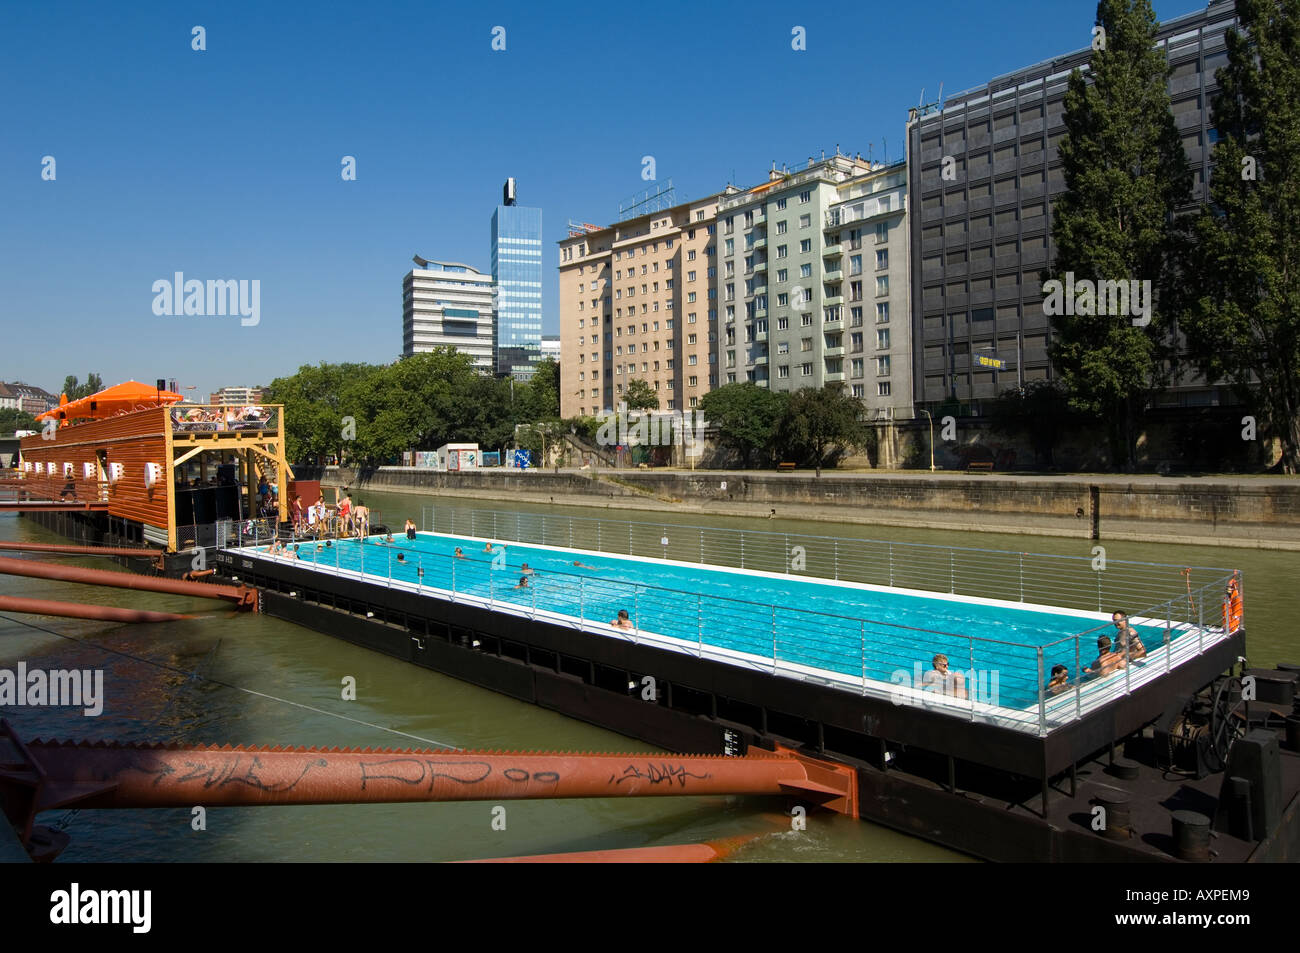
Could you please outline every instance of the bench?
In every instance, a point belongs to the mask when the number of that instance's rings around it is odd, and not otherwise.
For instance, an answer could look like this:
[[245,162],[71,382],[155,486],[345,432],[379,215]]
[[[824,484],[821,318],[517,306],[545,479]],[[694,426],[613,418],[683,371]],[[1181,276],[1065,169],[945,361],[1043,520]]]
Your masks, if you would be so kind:
[[994,468],[994,463],[991,461],[981,461],[977,462],[972,462],[968,464],[967,469],[969,471],[976,471],[991,472]]
[[778,465],[777,469],[780,471],[790,471],[796,469],[797,464],[792,462],[783,462]]

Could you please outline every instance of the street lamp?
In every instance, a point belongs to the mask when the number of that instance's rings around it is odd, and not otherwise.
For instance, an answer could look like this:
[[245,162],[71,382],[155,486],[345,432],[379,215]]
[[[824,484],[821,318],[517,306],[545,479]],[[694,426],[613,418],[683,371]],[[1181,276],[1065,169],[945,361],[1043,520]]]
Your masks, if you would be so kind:
[[933,422],[932,416],[928,410],[922,408],[921,412],[925,414],[929,420],[930,430],[930,455],[931,459],[930,468],[931,472],[935,472],[934,451]]

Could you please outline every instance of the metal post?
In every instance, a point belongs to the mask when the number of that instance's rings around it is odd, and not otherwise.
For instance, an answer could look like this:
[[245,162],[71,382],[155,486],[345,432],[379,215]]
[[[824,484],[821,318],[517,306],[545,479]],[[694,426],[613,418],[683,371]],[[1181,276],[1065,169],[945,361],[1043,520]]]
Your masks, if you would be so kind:
[[536,619],[536,586],[530,585],[529,590],[531,594],[532,610],[531,618]]
[[740,568],[744,569],[744,543],[745,535],[743,530],[740,535]]
[[1197,600],[1198,612],[1198,655],[1203,653],[1204,615],[1204,593],[1202,589],[1199,593],[1201,597]]
[[1075,662],[1074,673],[1076,708],[1076,721],[1081,717],[1081,694],[1082,676],[1079,637],[1075,636]]
[[697,593],[697,643],[698,645],[697,656],[702,658],[702,594]]
[[890,541],[888,545],[889,584],[892,588],[894,585],[894,569],[893,562],[892,541]]
[[585,578],[580,576],[580,627],[585,628]]
[[634,585],[634,641],[635,643],[639,632],[639,587]]
[[596,550],[603,553],[603,549],[601,541],[601,521],[597,519],[597,541]]
[[1171,633],[1167,628],[1163,635],[1163,643],[1165,651],[1166,673],[1171,670]]
[[494,607],[495,596],[494,587],[494,577],[489,569],[489,586],[490,606]]
[[1038,685],[1037,689],[1039,704],[1039,730],[1040,736],[1046,736],[1045,690],[1043,648],[1039,645],[1036,649]]
[[955,552],[950,548],[950,593],[955,594]]
[[777,641],[776,628],[775,605],[771,605],[771,612],[772,637],[773,645],[773,675],[777,670]]
[[496,511],[493,511],[492,514],[493,538],[495,539],[497,538],[496,523]]
[[454,555],[450,557],[450,568],[452,599],[453,603],[455,601],[456,589],[456,563],[457,561]]
[[1096,572],[1097,588],[1097,601],[1098,599],[1097,611],[1102,611],[1103,600],[1102,595],[1102,575],[1101,571]]
[[867,688],[866,679],[865,639],[865,620],[860,620],[860,653],[862,686],[862,694],[865,696]]
[[970,704],[970,713],[972,722],[975,720],[974,697],[972,686],[977,684],[974,655],[974,639],[968,636],[968,653],[970,665],[968,670],[967,687],[967,699]]
[[784,570],[787,575],[790,571],[790,551],[788,533],[784,535],[784,560],[785,566]]
[[573,548],[573,522],[571,518],[569,520],[569,541],[568,548],[571,549]]
[[1024,591],[1024,572],[1023,559],[1025,554],[1023,552],[1019,554],[1019,578],[1020,600],[1023,604],[1025,600]]
[[838,540],[833,540],[833,547],[834,571],[834,578],[838,581]]
[[543,513],[542,520],[542,545],[546,545],[547,541],[546,532],[546,518]]
[[703,551],[704,533],[703,528],[701,528],[699,535],[699,553],[700,555],[699,560],[702,565],[704,562],[704,555]]

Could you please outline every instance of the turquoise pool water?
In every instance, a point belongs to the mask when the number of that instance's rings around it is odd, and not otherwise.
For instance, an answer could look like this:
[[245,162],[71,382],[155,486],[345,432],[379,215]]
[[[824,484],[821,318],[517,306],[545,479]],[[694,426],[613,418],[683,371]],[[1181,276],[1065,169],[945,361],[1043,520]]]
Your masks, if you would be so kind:
[[[1097,634],[1114,634],[1102,618],[1046,608],[983,604],[958,598],[939,598],[792,576],[768,576],[749,572],[551,549],[512,543],[489,555],[483,541],[421,532],[413,542],[399,535],[394,542],[344,540],[319,550],[314,542],[300,545],[301,560],[456,592],[607,624],[626,609],[637,632],[670,636],[697,647],[710,646],[862,678],[905,684],[930,668],[935,653],[948,654],[952,671],[996,674],[999,699],[985,699],[1009,708],[1037,704],[1039,677],[1036,647],[1075,637],[1044,652],[1044,681],[1054,664],[1064,664],[1072,676],[1095,659]],[[1162,643],[1163,627],[1135,625],[1149,650]],[[525,563],[533,569],[527,588],[518,588]],[[458,545],[465,558],[452,557]]]

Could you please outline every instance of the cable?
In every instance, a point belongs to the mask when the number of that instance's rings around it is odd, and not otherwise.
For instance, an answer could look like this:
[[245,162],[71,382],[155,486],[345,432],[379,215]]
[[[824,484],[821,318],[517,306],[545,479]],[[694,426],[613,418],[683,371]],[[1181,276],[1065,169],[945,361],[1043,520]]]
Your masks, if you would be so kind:
[[131,659],[160,669],[185,676],[189,679],[200,680],[255,696],[272,700],[306,710],[336,718],[352,723],[402,736],[434,746],[451,750],[463,750],[456,746],[322,709],[277,696],[249,689],[207,676],[200,676],[197,671],[190,672],[177,667],[104,646],[90,640],[73,637],[25,620],[16,619],[0,613],[0,619],[20,624],[83,645],[87,645],[108,653]]

